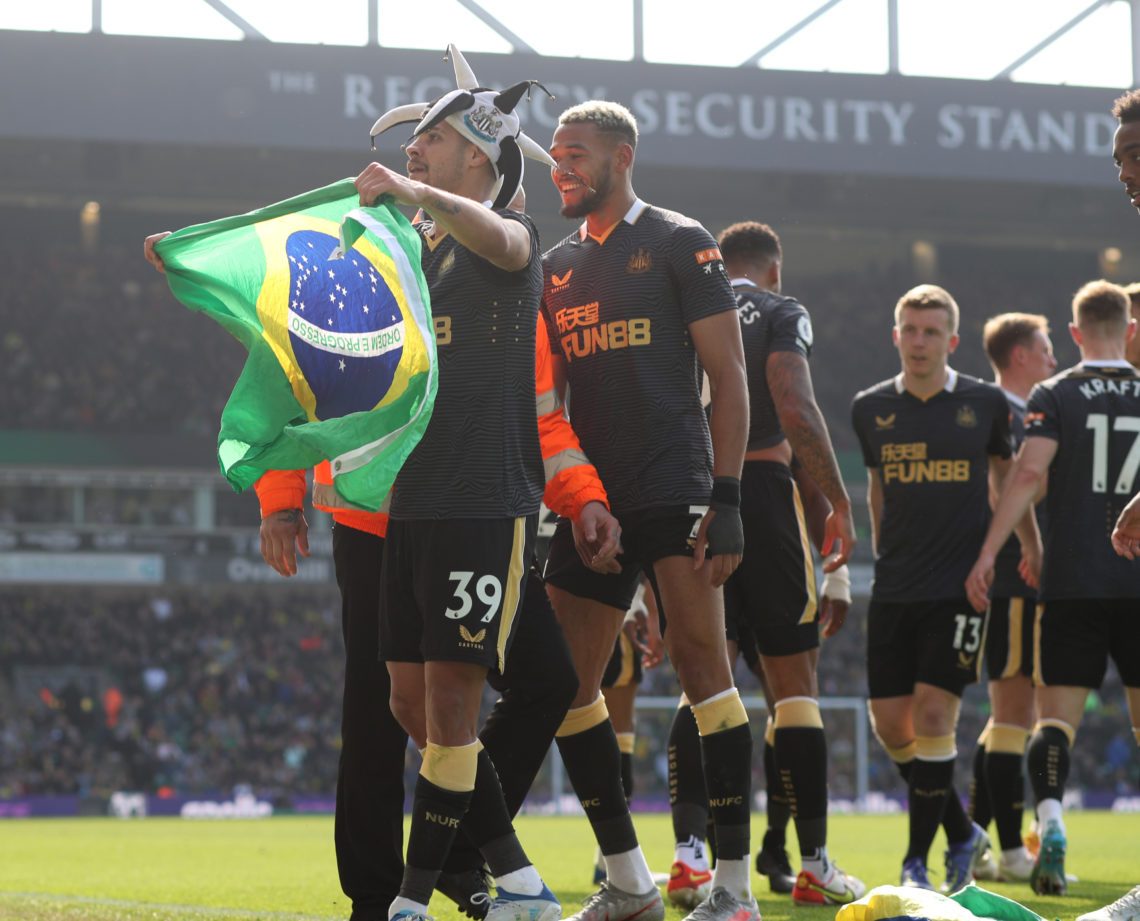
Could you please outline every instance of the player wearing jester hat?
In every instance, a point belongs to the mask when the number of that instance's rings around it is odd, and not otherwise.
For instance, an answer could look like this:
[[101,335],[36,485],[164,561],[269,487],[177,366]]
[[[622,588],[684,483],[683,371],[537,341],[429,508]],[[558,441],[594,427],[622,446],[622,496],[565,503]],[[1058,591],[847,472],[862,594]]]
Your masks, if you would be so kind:
[[[437,332],[438,388],[430,424],[396,479],[381,570],[379,650],[391,677],[391,709],[424,756],[414,790],[406,862],[398,896],[387,910],[390,921],[426,921],[428,903],[461,820],[489,868],[498,893],[486,908],[486,921],[559,921],[561,908],[518,842],[495,770],[477,738],[483,684],[490,670],[503,671],[520,617],[521,582],[532,554],[545,479],[536,423],[534,371],[542,269],[537,230],[527,214],[506,207],[521,186],[523,154],[538,148],[522,137],[514,110],[529,82],[499,93],[479,87],[462,57],[451,47],[459,88],[433,104],[397,108],[376,122],[373,136],[394,124],[416,120],[415,133],[406,146],[407,175],[371,162],[355,180],[361,203],[367,206],[384,194],[425,213],[416,228],[423,241],[421,260]],[[474,583],[457,586],[456,573],[473,575]]]
[[493,208],[507,207],[521,186],[524,172],[524,155],[552,167],[556,165],[544,148],[521,131],[519,118],[513,109],[534,84],[545,90],[536,80],[524,80],[500,92],[480,86],[471,68],[454,44],[449,44],[447,53],[454,65],[457,88],[432,102],[412,103],[393,108],[380,117],[370,131],[373,151],[377,136],[397,124],[416,122],[413,139],[444,121],[487,155],[497,180]]

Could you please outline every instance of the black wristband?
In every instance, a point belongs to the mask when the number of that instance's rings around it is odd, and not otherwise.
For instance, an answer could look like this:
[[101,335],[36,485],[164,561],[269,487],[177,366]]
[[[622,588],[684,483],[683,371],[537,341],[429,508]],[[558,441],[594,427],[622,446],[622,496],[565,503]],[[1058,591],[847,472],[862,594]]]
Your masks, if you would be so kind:
[[739,508],[741,503],[740,479],[726,476],[714,477],[710,502]]

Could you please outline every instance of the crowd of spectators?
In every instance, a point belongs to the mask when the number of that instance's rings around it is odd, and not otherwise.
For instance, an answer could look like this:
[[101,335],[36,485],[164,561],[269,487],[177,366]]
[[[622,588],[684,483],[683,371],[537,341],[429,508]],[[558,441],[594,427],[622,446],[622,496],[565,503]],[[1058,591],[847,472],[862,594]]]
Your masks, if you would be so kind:
[[[246,356],[241,345],[213,321],[176,303],[164,278],[143,261],[138,240],[127,241],[104,234],[96,248],[56,242],[48,247],[39,235],[19,236],[0,252],[0,303],[4,304],[5,321],[0,340],[0,428],[131,434],[189,434],[214,439],[221,411]],[[800,299],[813,314],[816,341],[812,372],[818,397],[839,448],[856,447],[847,419],[853,393],[897,371],[899,362],[890,340],[891,312],[899,296],[919,280],[936,280],[954,293],[962,309],[962,344],[952,363],[962,371],[990,377],[981,348],[981,327],[988,316],[1013,309],[1047,314],[1059,330],[1066,321],[1073,291],[1100,271],[1089,254],[1023,252],[1008,248],[996,250],[980,246],[944,249],[934,275],[919,276],[908,255],[842,272],[818,270],[803,253],[788,253],[784,291]],[[1062,365],[1076,358],[1065,337],[1056,337]]]
[[178,793],[228,792],[237,784],[249,784],[263,797],[330,792],[334,788],[339,747],[339,697],[343,672],[339,606],[332,586],[316,591],[197,590],[168,593],[48,589],[0,592],[0,684],[5,685],[0,720],[0,798],[30,793],[71,793],[104,798],[118,789]]
[[0,335],[0,428],[145,434],[184,433],[215,438],[221,411],[242,367],[246,350],[217,324],[180,306],[172,297],[165,280],[142,259],[140,245],[106,243],[92,250],[31,235],[14,234],[0,251],[0,296],[5,320]]
[[[28,794],[75,793],[98,800],[118,790],[226,795],[237,785],[248,784],[259,797],[286,804],[295,796],[332,794],[339,749],[339,703],[343,666],[338,603],[333,586],[291,586],[279,588],[150,590],[72,589],[7,589],[0,597],[0,799]],[[1073,752],[1073,788],[1135,794],[1140,778],[1122,706],[1123,692],[1113,672],[1101,696],[1095,697]],[[857,606],[844,630],[824,644],[819,670],[822,695],[864,697],[863,616]],[[635,789],[639,800],[666,802],[666,745],[671,709],[644,711],[639,718]],[[861,710],[824,710],[830,743],[830,785],[833,797],[855,796],[855,720],[865,718]],[[989,713],[981,686],[967,692],[960,735],[960,783],[965,790],[972,743]],[[868,766],[871,790],[895,795],[905,792],[891,764],[871,736]],[[680,689],[668,664],[647,674],[641,693],[675,698]],[[745,695],[759,695],[756,680],[741,668],[737,674]],[[546,771],[535,788],[540,797],[551,792]],[[759,750],[763,713],[753,722]],[[764,786],[758,757],[754,787]]]

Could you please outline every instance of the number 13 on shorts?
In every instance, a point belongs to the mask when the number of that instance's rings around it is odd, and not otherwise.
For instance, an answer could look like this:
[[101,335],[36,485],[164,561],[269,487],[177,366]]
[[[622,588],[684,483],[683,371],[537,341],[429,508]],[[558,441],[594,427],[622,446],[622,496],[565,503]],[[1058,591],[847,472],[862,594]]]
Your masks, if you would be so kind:
[[953,643],[954,649],[970,653],[977,652],[983,640],[984,616],[978,615],[954,614],[955,628]]

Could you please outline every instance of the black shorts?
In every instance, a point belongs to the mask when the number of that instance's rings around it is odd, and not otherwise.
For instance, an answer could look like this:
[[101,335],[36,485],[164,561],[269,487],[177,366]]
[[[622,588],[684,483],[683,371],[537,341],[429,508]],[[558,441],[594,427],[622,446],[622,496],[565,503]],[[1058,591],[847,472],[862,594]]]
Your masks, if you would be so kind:
[[785,656],[819,647],[818,603],[813,560],[802,505],[794,478],[786,464],[770,461],[745,462],[741,483],[741,506],[745,545],[743,561],[724,586],[726,631],[729,639],[742,640],[742,628],[746,627],[759,653],[768,656]]
[[385,544],[381,588],[380,659],[401,662],[446,661],[467,662],[502,671],[507,656],[534,547],[537,515],[518,518],[492,519],[390,520]]
[[571,524],[568,520],[560,519],[551,542],[544,574],[544,581],[574,595],[627,611],[633,602],[643,568],[653,583],[652,563],[669,556],[693,556],[697,531],[708,506],[671,506],[628,513],[620,517],[623,552],[618,558],[622,571],[616,574],[603,574],[595,572],[582,563],[574,546]]
[[949,601],[894,602],[870,602],[868,609],[867,627],[868,635],[867,660],[869,697],[880,698],[911,695],[916,682],[928,683],[960,697],[966,686],[978,680],[986,629],[986,616],[976,612],[965,598]]
[[1105,676],[1108,656],[1113,658],[1125,687],[1140,687],[1140,600],[1095,599],[1077,600],[1063,599],[1040,603],[1037,608],[1034,641],[1035,648],[1034,677],[1035,684],[1099,688]]
[[994,598],[990,606],[985,648],[986,669],[989,680],[993,681],[1015,677],[1019,675],[1029,676],[1033,675],[1034,649],[1033,641],[1036,601],[1034,596],[1028,597]]
[[642,678],[642,654],[640,649],[633,644],[623,630],[615,643],[614,650],[604,672],[601,683],[601,688],[616,688],[640,685]]

